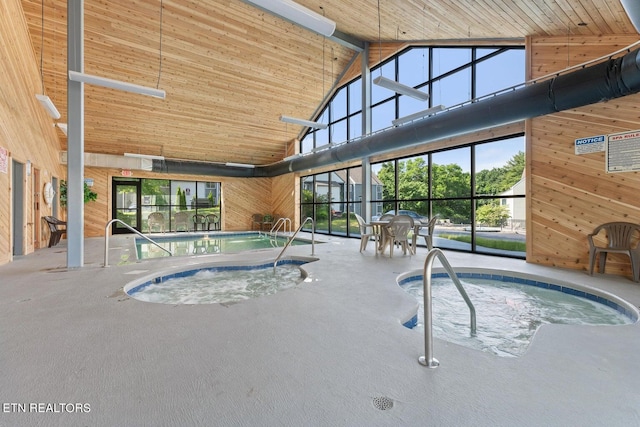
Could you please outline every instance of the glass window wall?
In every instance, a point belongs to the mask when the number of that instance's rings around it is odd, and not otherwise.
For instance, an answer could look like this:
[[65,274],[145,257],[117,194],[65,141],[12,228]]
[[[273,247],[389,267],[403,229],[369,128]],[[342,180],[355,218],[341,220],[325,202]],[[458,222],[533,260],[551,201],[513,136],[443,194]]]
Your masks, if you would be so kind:
[[[526,218],[524,167],[524,137],[520,135],[499,140],[484,142],[370,165],[372,172],[370,216],[374,220],[384,214],[406,214],[424,223],[434,216],[438,216],[433,241],[436,247],[524,258],[525,254]],[[361,168],[351,168],[302,178],[303,196],[301,203],[303,215],[315,212],[317,222],[316,231],[345,236],[357,235],[357,224],[354,217],[345,218],[345,212],[361,213]]]
[[[372,218],[390,211],[406,211],[418,217],[427,218],[438,215],[435,244],[442,247],[524,257],[523,240],[525,233],[524,137],[518,136],[492,141],[480,141],[461,147],[431,152],[372,165],[369,213]],[[416,47],[405,50],[371,71],[372,80],[380,75],[431,94],[428,102],[419,101],[372,84],[372,132],[390,127],[392,120],[418,112],[435,105],[453,106],[522,83],[524,78],[524,49],[520,47],[484,47]],[[351,212],[362,212],[360,180],[353,182],[352,177],[361,175],[359,168],[331,172],[302,178],[301,214],[315,218],[317,231],[350,236],[357,234],[357,224],[352,223]],[[310,131],[301,141],[300,150],[304,153],[331,142],[338,143],[360,137],[362,133],[362,80],[357,78],[339,90],[321,115],[322,121],[330,123],[330,131]],[[496,243],[491,240],[521,241],[515,244]],[[349,218],[342,222],[345,212],[349,212]]]
[[[197,181],[187,181],[160,179],[147,179],[127,178],[128,182],[133,182],[132,188],[139,188],[140,203],[131,202],[128,208],[132,215],[141,218],[140,227],[135,224],[131,225],[142,232],[175,231],[187,231],[207,229],[218,230],[221,223],[221,183],[217,182]],[[122,179],[114,177],[113,184],[122,189]],[[204,216],[204,220],[200,222],[193,220],[196,214]],[[216,215],[217,222],[212,217],[206,218],[211,214]],[[152,219],[150,224],[150,217],[153,213]]]

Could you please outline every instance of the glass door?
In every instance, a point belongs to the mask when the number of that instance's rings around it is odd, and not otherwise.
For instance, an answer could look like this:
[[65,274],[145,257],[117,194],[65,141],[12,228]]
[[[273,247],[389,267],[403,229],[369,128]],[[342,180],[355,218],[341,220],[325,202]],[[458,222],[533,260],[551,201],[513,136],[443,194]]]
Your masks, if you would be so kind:
[[[139,180],[118,180],[114,179],[113,183],[112,218],[120,220],[136,230],[140,231],[141,227],[141,212],[140,208],[141,204],[141,189]],[[113,234],[130,233],[130,230],[125,227],[119,222],[115,222],[112,227]]]

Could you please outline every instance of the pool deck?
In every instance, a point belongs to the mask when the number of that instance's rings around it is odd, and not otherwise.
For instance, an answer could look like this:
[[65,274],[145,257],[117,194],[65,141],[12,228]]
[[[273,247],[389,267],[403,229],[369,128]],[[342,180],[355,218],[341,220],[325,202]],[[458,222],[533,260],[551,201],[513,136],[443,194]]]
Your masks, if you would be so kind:
[[[518,358],[504,358],[435,339],[434,355],[441,365],[430,370],[416,361],[424,352],[424,334],[400,326],[416,305],[396,284],[398,274],[422,268],[427,251],[420,247],[416,256],[375,256],[371,242],[366,252],[359,253],[359,240],[315,235],[326,243],[315,245],[316,262],[305,265],[311,280],[295,288],[266,297],[229,305],[167,305],[139,302],[121,291],[126,283],[162,269],[210,260],[225,262],[274,259],[279,249],[260,250],[247,254],[164,258],[137,262],[131,258],[131,236],[112,237],[109,254],[110,267],[103,268],[104,238],[85,240],[85,267],[71,270],[66,269],[66,242],[19,258],[0,268],[0,401],[0,426],[524,426],[640,426],[640,324],[620,326],[543,325],[525,355]],[[583,284],[618,295],[636,306],[640,305],[640,285],[625,278],[530,265],[518,260],[450,252],[445,252],[453,267],[487,267],[527,272],[559,280]],[[292,246],[287,254],[311,256],[311,246]],[[64,413],[72,407],[63,403],[80,403],[87,412]]]

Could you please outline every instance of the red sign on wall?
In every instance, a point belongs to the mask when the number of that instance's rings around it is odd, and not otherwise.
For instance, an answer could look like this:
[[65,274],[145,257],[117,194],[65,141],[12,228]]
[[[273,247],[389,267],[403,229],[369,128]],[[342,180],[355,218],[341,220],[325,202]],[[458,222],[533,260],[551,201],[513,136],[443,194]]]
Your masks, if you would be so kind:
[[124,168],[121,172],[121,176],[126,177],[131,177],[132,175],[132,171],[130,170],[126,170]]

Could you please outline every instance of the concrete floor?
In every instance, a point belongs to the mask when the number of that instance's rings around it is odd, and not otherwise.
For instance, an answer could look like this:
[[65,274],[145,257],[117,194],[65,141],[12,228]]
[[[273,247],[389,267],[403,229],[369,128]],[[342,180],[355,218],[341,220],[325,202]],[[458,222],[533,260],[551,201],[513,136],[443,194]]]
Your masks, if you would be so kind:
[[[65,242],[54,248],[40,250],[0,267],[0,382],[0,426],[564,426],[640,426],[640,369],[640,325],[610,326],[543,325],[524,356],[506,359],[436,339],[434,354],[441,364],[438,369],[427,369],[416,361],[424,352],[424,334],[400,326],[416,305],[395,283],[399,273],[422,268],[427,249],[419,248],[417,256],[376,257],[372,245],[361,255],[358,240],[319,236],[327,242],[315,246],[316,262],[306,265],[311,281],[275,295],[228,305],[168,305],[145,303],[128,297],[121,289],[126,283],[164,268],[215,259],[221,261],[273,259],[279,250],[263,250],[241,255],[160,259],[137,262],[130,257],[131,237],[112,237],[108,268],[103,268],[104,239],[86,239],[84,268],[67,271]],[[640,302],[640,286],[627,278],[598,275],[592,279],[584,272],[546,268],[511,259],[446,252],[453,268],[478,266],[530,272],[611,292],[638,306]],[[291,246],[290,254],[310,256],[310,246]]]

